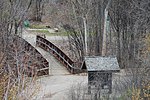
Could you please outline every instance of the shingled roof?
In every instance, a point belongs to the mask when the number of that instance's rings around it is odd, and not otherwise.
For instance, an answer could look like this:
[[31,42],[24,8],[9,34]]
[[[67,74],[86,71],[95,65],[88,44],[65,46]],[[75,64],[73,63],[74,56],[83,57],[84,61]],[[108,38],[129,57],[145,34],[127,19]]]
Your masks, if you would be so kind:
[[82,67],[82,69],[84,65],[85,67],[86,65],[87,71],[109,71],[116,72],[120,71],[119,65],[116,57],[105,57],[96,56],[92,57],[85,57],[85,59],[84,63]]

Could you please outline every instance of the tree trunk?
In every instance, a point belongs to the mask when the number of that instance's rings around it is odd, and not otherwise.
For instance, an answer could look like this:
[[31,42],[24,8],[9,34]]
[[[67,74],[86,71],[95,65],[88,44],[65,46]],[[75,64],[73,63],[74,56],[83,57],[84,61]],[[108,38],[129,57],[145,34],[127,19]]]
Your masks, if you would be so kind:
[[107,34],[107,21],[108,13],[107,9],[105,9],[104,20],[104,29],[103,36],[103,40],[102,44],[103,42],[102,47],[102,56],[106,56],[106,46],[107,42],[106,44],[107,40],[107,36],[106,38]]
[[102,6],[101,1],[98,5],[97,9],[96,14],[98,18],[97,20],[96,33],[96,43],[95,54],[99,56],[100,54],[101,56],[102,46],[102,29],[103,23],[102,25],[103,21],[103,6],[102,8],[103,4]]
[[84,27],[85,39],[85,54],[86,56],[88,52],[87,45],[87,36],[88,38],[87,33],[87,27],[86,18],[84,16],[83,21]]
[[102,49],[102,56],[106,56],[106,51],[107,47],[106,49],[107,45],[107,42],[106,44],[107,40],[107,23],[108,13],[108,9],[112,0],[109,0],[105,9],[104,14],[104,25],[103,29],[104,27],[103,32],[103,36]]

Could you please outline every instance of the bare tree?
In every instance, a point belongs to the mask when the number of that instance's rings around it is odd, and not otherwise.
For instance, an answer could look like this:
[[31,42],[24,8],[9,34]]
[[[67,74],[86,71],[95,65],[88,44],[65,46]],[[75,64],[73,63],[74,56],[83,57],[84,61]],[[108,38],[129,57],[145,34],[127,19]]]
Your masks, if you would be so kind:
[[[33,68],[32,68],[34,64],[33,64],[34,62],[31,63],[32,59],[34,59],[34,55],[31,54],[33,54],[31,50],[31,53],[28,53],[25,49],[23,45],[25,45],[21,38],[18,38],[11,36],[12,37],[8,39],[12,42],[8,45],[9,50],[8,54],[9,58],[6,59],[6,61],[3,66],[4,69],[0,69],[3,70],[4,70],[2,74],[1,72],[2,79],[4,79],[6,75],[6,77],[4,86],[5,88],[3,90],[3,97],[1,97],[5,100],[10,99],[31,99],[33,95],[34,97],[35,95],[33,94],[37,92],[36,87],[33,88],[29,86],[32,85],[32,87],[34,83],[36,78],[31,75],[32,77],[29,79],[27,76],[34,73],[35,71],[31,69],[35,69]],[[29,92],[30,90],[30,93],[27,93]],[[26,92],[27,90],[28,92]],[[36,83],[35,84],[36,86]]]
[[[33,54],[28,55],[28,54],[25,50],[24,46],[25,46],[23,42],[16,38],[14,35],[17,34],[21,33],[22,25],[22,23],[25,17],[27,12],[30,7],[32,0],[26,0],[28,1],[20,0],[15,0],[3,1],[1,0],[0,3],[0,8],[1,6],[0,13],[1,11],[0,19],[1,23],[0,24],[0,31],[1,29],[0,38],[0,82],[1,86],[0,87],[0,99],[6,100],[11,99],[11,100],[22,99],[31,99],[34,94],[33,93],[37,92],[29,86],[33,85],[35,77],[29,78],[27,77],[28,67],[31,66],[29,67],[33,66],[29,64],[30,60],[32,60],[33,57],[29,56]],[[29,90],[31,90],[30,94],[28,94]]]
[[31,10],[32,14],[31,13],[32,18],[31,19],[35,20],[33,21],[37,21],[41,22],[42,21],[42,17],[44,14],[44,7],[46,3],[45,0],[33,0],[32,7],[31,8],[32,12]]
[[[144,43],[143,38],[148,32],[147,28],[149,25],[148,19],[147,19],[149,15],[147,15],[145,11],[148,11],[148,8],[143,8],[142,4],[143,5],[147,6],[145,1],[136,2],[130,1],[120,0],[118,1],[114,1],[113,0],[111,9],[109,11],[110,20],[112,27],[113,25],[113,30],[114,30],[112,35],[116,36],[116,40],[115,40],[117,44],[116,45],[117,49],[115,50],[117,51],[116,54],[118,57],[119,62],[121,67],[125,67],[136,66],[137,61],[139,66],[140,63],[140,59],[141,60],[143,59],[139,56],[143,55],[140,53],[143,47],[141,47]],[[140,7],[137,6],[137,2],[138,3]],[[141,6],[142,8],[144,10],[141,10]],[[115,45],[115,43],[111,44],[114,45]],[[146,28],[145,26],[146,24]],[[146,16],[143,16],[144,15]],[[146,21],[148,22],[145,22]]]

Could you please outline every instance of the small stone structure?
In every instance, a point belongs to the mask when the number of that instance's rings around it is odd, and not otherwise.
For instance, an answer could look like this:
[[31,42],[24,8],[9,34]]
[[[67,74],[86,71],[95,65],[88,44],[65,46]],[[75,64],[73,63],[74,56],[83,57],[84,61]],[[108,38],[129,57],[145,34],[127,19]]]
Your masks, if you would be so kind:
[[89,93],[90,93],[92,89],[104,89],[108,90],[108,93],[111,93],[112,91],[112,73],[117,72],[121,71],[120,70],[118,62],[116,57],[105,57],[96,56],[92,57],[85,57],[85,60],[83,64],[82,65],[82,69],[86,69],[88,73],[88,89]]

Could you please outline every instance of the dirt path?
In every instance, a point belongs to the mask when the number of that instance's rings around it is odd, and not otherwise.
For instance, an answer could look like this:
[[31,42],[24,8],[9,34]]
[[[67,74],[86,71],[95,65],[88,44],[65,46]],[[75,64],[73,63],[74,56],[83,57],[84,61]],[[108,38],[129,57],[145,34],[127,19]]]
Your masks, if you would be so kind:
[[72,75],[62,75],[58,76],[54,75],[55,76],[41,77],[38,81],[41,85],[41,90],[36,100],[68,100],[69,91],[71,87],[72,86],[76,84],[86,82],[87,84],[86,80],[87,82],[87,78],[86,76]]

